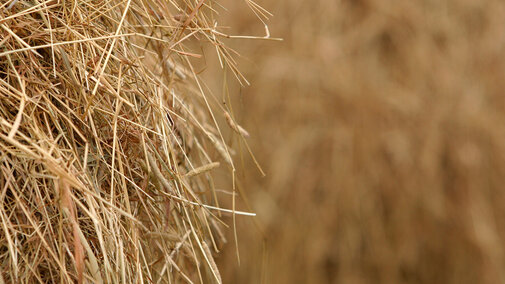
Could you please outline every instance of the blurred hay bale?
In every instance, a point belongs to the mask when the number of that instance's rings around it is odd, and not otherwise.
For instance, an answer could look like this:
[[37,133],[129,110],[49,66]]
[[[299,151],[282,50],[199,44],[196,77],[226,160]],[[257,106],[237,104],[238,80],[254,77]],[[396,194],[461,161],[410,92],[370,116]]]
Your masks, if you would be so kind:
[[[269,175],[262,180],[251,171],[244,186],[255,189],[252,200],[260,219],[264,221],[265,233],[261,236],[248,220],[244,220],[241,253],[249,255],[240,268],[226,265],[225,257],[221,258],[223,280],[244,283],[352,283],[458,283],[505,283],[505,142],[505,1],[445,0],[398,1],[392,0],[271,1],[268,8],[280,19],[270,25],[272,33],[285,38],[284,48],[247,45],[239,50],[246,54],[261,54],[254,59],[258,69],[243,70],[255,84],[244,92],[246,127],[254,137],[264,137],[252,146]],[[254,33],[254,26],[244,20],[239,33]],[[237,9],[231,16],[234,23],[246,16]],[[236,257],[231,253],[227,258],[232,263]]]
[[233,167],[230,152],[212,115],[212,100],[206,97],[190,62],[199,56],[186,47],[186,43],[199,44],[209,42],[217,47],[225,60],[229,55],[214,32],[214,4],[209,1],[100,1],[23,1],[11,0],[0,4],[0,282],[13,283],[84,283],[149,283],[203,280],[220,282],[220,277],[211,254],[224,242],[219,223],[220,212],[209,171],[219,166],[219,158]]

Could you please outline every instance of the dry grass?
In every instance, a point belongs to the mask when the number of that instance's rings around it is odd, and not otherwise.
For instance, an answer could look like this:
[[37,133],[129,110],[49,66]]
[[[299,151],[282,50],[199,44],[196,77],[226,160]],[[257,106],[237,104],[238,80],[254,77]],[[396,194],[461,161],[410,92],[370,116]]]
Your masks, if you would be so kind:
[[232,51],[221,42],[228,37],[217,24],[216,15],[223,8],[212,1],[103,0],[69,1],[27,1],[9,0],[0,5],[0,283],[141,283],[222,282],[212,255],[224,244],[222,216],[254,214],[219,207],[220,192],[214,189],[212,173],[219,166],[226,175],[231,192],[230,177],[234,174],[233,153],[224,139],[216,119],[226,113],[229,124],[244,134],[227,113],[233,113],[207,92],[193,65],[202,60],[201,46],[210,45],[216,50],[222,65],[240,81],[245,82],[235,64]]
[[[503,189],[505,178],[505,80],[505,5],[503,1],[472,1],[468,0],[422,1],[362,0],[266,1],[262,4],[275,15],[270,26],[272,35],[285,38],[283,43],[253,43],[236,47],[243,54],[252,54],[256,68],[241,69],[254,86],[241,89],[243,103],[235,108],[244,112],[242,125],[250,132],[252,147],[268,174],[264,180],[251,169],[254,164],[245,160],[245,188],[264,228],[264,236],[247,219],[242,219],[238,227],[242,260],[240,268],[232,265],[237,259],[231,251],[218,261],[224,282],[239,283],[331,283],[505,283],[505,193]],[[254,17],[231,7],[229,22],[243,22],[233,31],[238,34],[260,34],[263,27],[254,24]],[[266,257],[263,256],[263,236],[266,242]]]

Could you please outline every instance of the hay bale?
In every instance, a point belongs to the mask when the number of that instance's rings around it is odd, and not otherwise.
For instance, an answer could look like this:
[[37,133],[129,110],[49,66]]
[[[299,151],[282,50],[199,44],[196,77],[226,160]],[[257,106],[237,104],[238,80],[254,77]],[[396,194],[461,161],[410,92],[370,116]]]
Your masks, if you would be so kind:
[[[287,6],[281,1],[272,1],[269,6],[282,21],[275,21],[270,28],[285,39],[284,48],[249,45],[240,52],[255,55],[256,69],[241,68],[255,84],[244,91],[245,117],[244,125],[262,140],[252,145],[270,176],[262,180],[252,171],[245,176],[246,187],[258,189],[251,193],[251,203],[263,224],[264,232],[257,230],[246,218],[240,219],[242,253],[248,256],[238,269],[230,265],[237,257],[227,251],[219,259],[223,281],[238,283],[401,283],[405,284],[442,283],[446,284],[505,283],[505,190],[505,102],[503,94],[505,87],[505,59],[504,38],[505,1],[472,1],[320,0],[316,1],[293,0]],[[240,33],[254,32],[246,16],[228,5],[231,11],[229,20]]]
[[190,40],[199,44],[205,41],[214,44],[225,59],[229,55],[213,31],[213,3],[201,1],[185,1],[165,2],[152,0],[132,1],[24,1],[10,0],[0,6],[0,283],[58,282],[65,283],[172,282],[203,280],[221,282],[211,253],[224,241],[216,214],[224,210],[206,204],[217,203],[209,172],[220,164],[233,167],[230,153],[189,60],[200,57],[184,46]]

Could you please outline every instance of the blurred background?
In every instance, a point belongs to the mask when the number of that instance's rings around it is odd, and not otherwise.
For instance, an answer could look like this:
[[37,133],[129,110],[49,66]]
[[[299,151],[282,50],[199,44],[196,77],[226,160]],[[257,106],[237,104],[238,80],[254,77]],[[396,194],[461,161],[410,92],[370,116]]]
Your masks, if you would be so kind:
[[[257,219],[237,217],[239,265],[233,243],[233,230],[229,230],[229,246],[217,257],[224,283],[505,283],[505,1],[431,0],[407,1],[381,0],[285,0],[279,1],[257,0],[259,4],[275,15],[268,22],[272,36],[284,38],[283,42],[256,40],[230,40],[226,43],[240,53],[239,68],[253,85],[246,88],[230,81],[229,92],[236,102],[234,111],[238,122],[252,134],[248,142],[267,176],[262,177],[251,158],[245,153],[239,168],[239,186],[246,194],[247,202],[239,201],[238,208],[246,208],[248,202],[258,214]],[[226,0],[221,3],[229,10],[221,16],[229,34],[264,36],[263,26],[243,1]],[[223,78],[220,74],[211,89],[221,91]],[[207,56],[207,66],[216,66],[215,56]],[[208,67],[204,76],[219,74]]]

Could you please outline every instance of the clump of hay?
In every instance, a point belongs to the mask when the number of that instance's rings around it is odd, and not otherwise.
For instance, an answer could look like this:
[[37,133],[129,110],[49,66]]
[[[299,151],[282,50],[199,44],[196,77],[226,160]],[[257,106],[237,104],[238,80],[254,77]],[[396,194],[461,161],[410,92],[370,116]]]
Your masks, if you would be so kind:
[[[139,283],[210,281],[221,281],[212,255],[224,241],[219,218],[221,214],[252,214],[219,208],[209,172],[220,165],[233,169],[231,152],[224,140],[211,108],[212,101],[205,96],[191,61],[201,56],[185,47],[188,41],[213,43],[222,61],[242,80],[227,49],[218,40],[226,35],[216,31],[213,18],[216,7],[209,1],[158,1],[154,0],[80,1],[24,1],[10,0],[0,6],[0,283],[71,283],[75,282],[102,283],[134,282]],[[230,115],[226,112],[226,119],[232,124]]]

